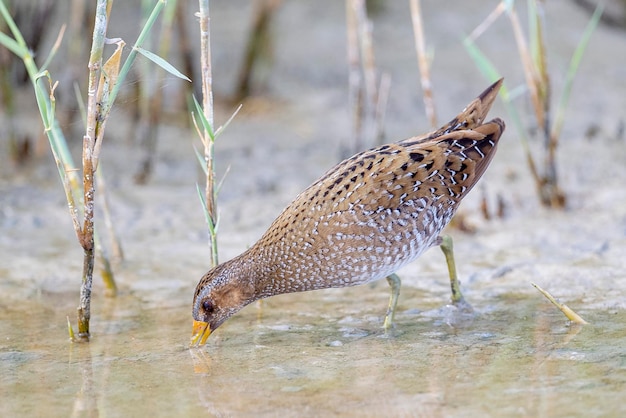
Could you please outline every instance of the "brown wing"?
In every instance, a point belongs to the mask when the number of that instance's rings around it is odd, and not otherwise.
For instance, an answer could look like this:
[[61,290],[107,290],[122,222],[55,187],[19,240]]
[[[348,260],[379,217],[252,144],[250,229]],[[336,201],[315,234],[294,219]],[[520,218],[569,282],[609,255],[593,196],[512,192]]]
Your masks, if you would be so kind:
[[428,198],[432,195],[446,195],[459,202],[481,177],[493,157],[496,145],[504,128],[503,122],[497,119],[472,130],[457,131],[430,140],[414,143],[408,142],[386,145],[361,154],[349,164],[341,165],[319,182],[303,193],[304,202],[310,202],[324,211],[346,211],[357,205],[367,212],[385,208],[397,208],[406,201],[421,196]]
[[422,198],[427,200],[445,198],[456,204],[468,193],[482,175],[492,159],[499,138],[504,128],[504,123],[498,118],[473,130],[456,131],[427,141],[395,143],[386,145],[361,153],[339,164],[298,196],[276,220],[270,230],[277,234],[286,228],[298,229],[307,227],[309,223],[319,221],[319,213],[328,218],[334,218],[334,224],[345,218],[345,223],[354,222],[351,212],[355,210],[367,214],[398,208],[407,201]]
[[504,124],[499,118],[482,125],[503,80],[499,80],[486,90],[446,126],[423,137],[411,138],[395,143],[384,145],[358,154],[338,164],[303,192],[282,212],[259,242],[279,242],[286,245],[294,240],[305,247],[314,246],[317,238],[324,235],[323,226],[344,229],[365,222],[368,216],[399,208],[418,199],[421,207],[428,207],[434,201],[445,199],[445,204],[454,208],[481,177],[492,158],[498,140],[504,128]]

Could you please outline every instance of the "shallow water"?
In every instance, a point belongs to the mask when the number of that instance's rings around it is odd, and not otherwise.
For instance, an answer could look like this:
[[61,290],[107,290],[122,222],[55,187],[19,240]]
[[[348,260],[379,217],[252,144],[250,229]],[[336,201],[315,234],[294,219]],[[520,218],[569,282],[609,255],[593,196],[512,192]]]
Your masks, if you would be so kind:
[[[449,292],[445,263],[439,250],[431,250],[399,273],[403,280],[395,329],[386,336],[381,328],[388,296],[386,283],[276,297],[250,306],[223,324],[201,349],[189,349],[192,291],[209,264],[204,220],[195,190],[199,172],[192,146],[194,131],[174,125],[161,126],[154,176],[145,187],[132,183],[138,160],[123,102],[108,127],[103,158],[114,222],[127,257],[115,270],[120,296],[107,300],[98,277],[94,281],[90,344],[72,344],[67,340],[66,315],[74,322],[82,260],[53,162],[46,149],[25,167],[11,164],[5,140],[0,142],[0,416],[460,416],[625,416],[626,362],[626,145],[617,132],[626,108],[626,76],[621,55],[605,52],[626,50],[624,33],[600,27],[592,38],[572,93],[559,151],[559,175],[570,202],[566,211],[548,211],[539,206],[519,139],[511,122],[487,173],[461,206],[460,213],[477,232],[470,234],[451,229],[464,294],[478,312],[465,317],[445,305]],[[231,167],[218,200],[221,213],[220,258],[227,260],[248,248],[297,193],[337,162],[350,136],[350,113],[347,107],[347,72],[344,47],[334,40],[345,39],[344,2],[285,2],[276,20],[276,58],[263,95],[247,102],[216,146],[218,175]],[[469,61],[460,39],[488,15],[493,3],[456,1],[443,8],[424,2],[425,30],[434,53],[432,74],[440,120],[448,120],[488,84]],[[387,2],[386,10],[373,21],[378,66],[392,75],[386,128],[389,141],[428,131],[421,99],[407,2]],[[216,121],[226,121],[232,109],[220,99],[233,85],[248,22],[241,14],[250,1],[216,2],[213,12],[216,102]],[[589,16],[568,1],[547,3],[549,59],[556,101],[569,60]],[[512,88],[525,80],[514,49],[511,28],[502,19],[478,43],[494,59]],[[19,135],[41,135],[31,91],[24,91],[13,122]],[[569,327],[564,317],[529,285],[534,281],[579,312],[591,325]],[[480,210],[482,196],[493,208],[498,197],[506,203],[506,217],[485,221]],[[501,102],[490,113],[509,121]],[[600,132],[592,140],[584,137],[590,127]],[[118,27],[114,36],[135,38]],[[164,88],[175,88],[177,81],[169,78]],[[538,141],[530,142],[534,152],[541,148]],[[8,123],[0,113],[0,130]]]
[[[93,314],[94,336],[90,344],[72,344],[63,338],[63,312],[45,303],[27,303],[20,309],[0,313],[2,397],[0,412],[1,416],[132,416],[140,412],[149,416],[317,416],[321,415],[406,416],[578,416],[583,410],[585,416],[620,416],[626,412],[626,405],[615,401],[626,388],[626,317],[623,311],[586,311],[590,326],[567,326],[564,318],[541,299],[505,296],[470,317],[460,317],[453,308],[445,307],[422,311],[411,309],[398,313],[396,328],[387,336],[380,328],[382,317],[371,314],[374,297],[386,289],[379,285],[375,290],[364,288],[279,297],[246,309],[211,336],[206,347],[189,350],[183,329],[189,328],[187,307],[164,309],[135,309],[141,302],[129,294],[107,302]],[[348,315],[340,298],[359,299],[366,305],[351,304]]]

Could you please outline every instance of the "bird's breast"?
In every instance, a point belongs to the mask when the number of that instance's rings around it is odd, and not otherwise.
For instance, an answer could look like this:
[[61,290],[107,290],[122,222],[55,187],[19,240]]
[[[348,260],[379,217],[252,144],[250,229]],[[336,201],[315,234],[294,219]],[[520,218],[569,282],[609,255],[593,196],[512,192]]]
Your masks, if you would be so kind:
[[265,292],[269,295],[335,287],[354,286],[383,278],[415,259],[433,244],[454,213],[455,205],[443,198],[438,199],[421,197],[405,200],[401,206],[392,209],[381,205],[374,209],[356,204],[346,210],[326,212],[317,211],[313,208],[292,227],[282,229],[284,233],[273,237],[272,243],[265,242],[260,246],[265,252],[264,259],[271,263],[271,279]]

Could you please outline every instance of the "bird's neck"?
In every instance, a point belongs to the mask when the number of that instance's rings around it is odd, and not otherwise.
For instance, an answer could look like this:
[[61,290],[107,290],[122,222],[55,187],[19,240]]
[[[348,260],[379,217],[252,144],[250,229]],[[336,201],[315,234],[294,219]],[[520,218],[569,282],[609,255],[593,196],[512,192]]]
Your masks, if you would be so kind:
[[333,287],[332,284],[325,281],[316,280],[312,280],[308,277],[304,280],[297,276],[297,272],[292,271],[294,267],[292,263],[288,262],[280,255],[280,251],[276,251],[272,246],[264,245],[255,245],[245,252],[241,257],[241,265],[238,267],[244,272],[246,276],[254,282],[255,290],[255,300],[281,294],[307,291]]

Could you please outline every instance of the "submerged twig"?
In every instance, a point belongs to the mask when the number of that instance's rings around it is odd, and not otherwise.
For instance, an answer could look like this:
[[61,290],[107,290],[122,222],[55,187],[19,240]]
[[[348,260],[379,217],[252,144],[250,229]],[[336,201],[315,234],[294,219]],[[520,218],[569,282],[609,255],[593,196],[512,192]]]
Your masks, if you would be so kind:
[[565,304],[559,302],[549,293],[536,284],[534,283],[530,283],[541,293],[555,306],[571,321],[577,324],[589,324],[581,317],[574,311]]

